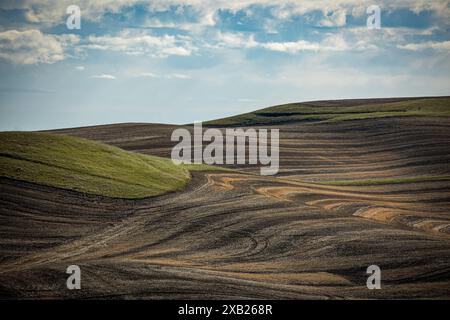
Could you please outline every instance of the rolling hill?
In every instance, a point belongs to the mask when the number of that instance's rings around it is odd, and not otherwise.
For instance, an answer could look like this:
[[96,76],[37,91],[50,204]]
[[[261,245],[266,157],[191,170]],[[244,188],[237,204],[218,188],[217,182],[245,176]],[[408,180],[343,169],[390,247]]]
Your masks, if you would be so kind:
[[[245,299],[450,299],[450,122],[448,97],[320,101],[278,106],[208,123],[222,130],[232,126],[251,127],[269,125],[280,129],[280,172],[275,178],[256,175],[260,168],[249,165],[232,166],[240,171],[191,171],[189,183],[184,182],[187,171],[175,171],[183,188],[151,198],[127,199],[89,193],[15,179],[13,167],[2,167],[10,176],[0,178],[0,298],[167,299]],[[135,171],[144,172],[152,158],[142,158],[137,154],[168,158],[173,144],[170,140],[171,131],[180,126],[139,123],[127,123],[50,131],[51,137],[59,136],[67,140],[69,136],[98,141],[106,149],[100,160],[88,165],[102,167],[103,161],[110,161],[109,144],[120,154],[120,160],[129,157]],[[82,268],[82,290],[70,291],[65,288],[65,268],[73,263]],[[382,290],[367,290],[367,267],[374,264],[382,269]],[[34,154],[20,138],[8,147],[11,153],[23,148],[25,154]],[[55,152],[60,166],[67,166],[66,155]],[[174,172],[169,164],[163,175],[169,178]],[[39,154],[39,161],[54,161]]]
[[248,113],[207,122],[204,124],[211,126],[242,126],[265,125],[273,125],[289,123],[309,122],[318,123],[326,123],[350,120],[383,118],[392,117],[450,117],[450,97],[431,97],[429,98],[403,98],[381,99],[362,99],[306,102],[302,103],[295,103],[275,106],[262,109]]
[[[41,133],[19,132],[5,132],[0,134],[0,177],[4,177],[88,193],[120,198],[141,198],[158,195],[179,189],[186,185],[191,177],[185,165],[177,166],[168,159],[128,152],[119,148],[88,140],[74,137]],[[208,168],[205,166],[197,166],[201,168]]]

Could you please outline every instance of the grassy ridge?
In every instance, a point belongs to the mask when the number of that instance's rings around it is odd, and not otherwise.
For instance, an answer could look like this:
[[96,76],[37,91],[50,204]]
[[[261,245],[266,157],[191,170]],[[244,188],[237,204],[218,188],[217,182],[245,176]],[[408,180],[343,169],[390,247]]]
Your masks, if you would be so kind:
[[66,136],[43,133],[15,132],[1,132],[0,137],[0,176],[99,195],[122,198],[140,198],[158,195],[184,187],[190,178],[189,170],[200,170],[209,169],[212,167],[201,165],[183,165],[177,166],[167,159],[128,152],[118,148],[84,139]]
[[322,122],[336,122],[350,120],[392,117],[422,116],[439,117],[450,117],[450,97],[441,97],[439,98],[427,98],[385,103],[371,103],[355,105],[345,105],[345,101],[341,101],[340,105],[313,103],[297,103],[275,106],[236,116],[211,121],[205,123],[206,125],[217,126],[232,126],[267,125],[301,121]]

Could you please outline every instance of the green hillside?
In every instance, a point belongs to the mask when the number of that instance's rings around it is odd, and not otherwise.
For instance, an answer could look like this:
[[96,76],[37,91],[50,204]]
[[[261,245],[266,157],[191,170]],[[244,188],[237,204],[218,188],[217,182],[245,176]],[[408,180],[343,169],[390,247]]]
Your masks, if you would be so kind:
[[190,178],[189,170],[196,170],[211,169],[211,167],[201,165],[177,166],[167,159],[128,152],[118,148],[84,139],[60,135],[55,135],[44,133],[18,132],[1,132],[0,137],[0,176],[89,193],[99,195],[122,198],[140,198],[158,195],[181,188],[186,185]]
[[274,125],[282,123],[297,122],[336,122],[348,120],[367,119],[391,117],[405,117],[418,116],[441,117],[450,117],[450,97],[439,97],[435,98],[424,98],[384,99],[347,100],[325,101],[286,104],[267,108],[248,113],[230,117],[206,122],[205,125],[214,126],[239,126],[262,125]]

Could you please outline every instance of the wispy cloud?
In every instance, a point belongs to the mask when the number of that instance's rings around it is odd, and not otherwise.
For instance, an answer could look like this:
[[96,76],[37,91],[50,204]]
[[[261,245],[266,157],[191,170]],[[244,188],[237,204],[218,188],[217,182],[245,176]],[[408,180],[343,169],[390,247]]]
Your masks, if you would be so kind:
[[156,74],[151,72],[142,72],[140,73],[139,73],[135,75],[136,77],[151,78],[156,78],[160,77]]
[[159,74],[152,72],[142,72],[132,75],[135,77],[147,78],[166,79],[183,79],[181,80],[191,79],[191,76],[186,74],[178,73]]
[[410,43],[403,45],[399,45],[397,46],[398,48],[407,50],[416,51],[428,49],[441,50],[450,52],[450,41],[444,41],[440,42],[434,41],[426,41],[428,42],[416,43]]
[[107,35],[103,36],[89,36],[87,42],[83,47],[87,49],[118,51],[131,55],[145,55],[162,58],[174,55],[175,56],[188,56],[198,49],[192,45],[188,39],[169,35],[156,36],[150,34],[145,31],[139,31],[125,30],[114,36]]
[[115,78],[117,77],[109,74],[102,74],[98,75],[94,75],[90,77],[96,79],[98,79],[113,80],[117,79]]
[[224,32],[218,31],[215,37],[216,44],[209,47],[216,48],[224,47],[241,49],[248,48],[253,48],[259,46],[259,43],[255,41],[253,34],[247,34],[228,32]]
[[169,74],[165,76],[166,78],[171,79],[190,79],[191,77],[189,75],[177,73],[171,73],[173,74]]
[[219,32],[216,37],[217,44],[209,47],[214,48],[226,47],[239,49],[254,48],[261,48],[272,51],[284,52],[293,54],[304,51],[341,51],[353,49],[356,49],[356,46],[350,46],[341,34],[333,34],[329,35],[319,42],[313,42],[304,40],[281,42],[260,42],[256,41],[253,35],[247,35],[236,33],[225,33]]

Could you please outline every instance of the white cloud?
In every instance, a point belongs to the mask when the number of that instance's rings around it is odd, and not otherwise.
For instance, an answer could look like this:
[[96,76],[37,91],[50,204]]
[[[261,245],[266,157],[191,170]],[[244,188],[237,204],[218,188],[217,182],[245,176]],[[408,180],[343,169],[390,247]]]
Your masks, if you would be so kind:
[[[0,58],[17,63],[25,64],[42,63],[51,63],[65,59],[71,49],[78,53],[84,49],[116,51],[131,55],[141,55],[160,58],[172,56],[190,56],[196,53],[202,45],[207,48],[263,48],[267,50],[294,54],[306,51],[334,51],[374,49],[378,46],[396,46],[401,49],[418,51],[427,48],[439,50],[449,50],[446,43],[431,42],[399,45],[408,42],[403,39],[417,31],[410,29],[405,31],[401,28],[383,28],[375,33],[363,28],[344,28],[341,35],[330,35],[321,41],[309,41],[305,40],[278,42],[258,42],[252,34],[225,32],[218,31],[213,39],[208,37],[215,31],[207,30],[199,38],[177,35],[156,35],[148,32],[128,29],[117,34],[98,36],[93,35],[83,39],[83,44],[72,49],[71,45],[79,43],[79,37],[74,35],[47,35],[38,30],[19,31],[11,30],[0,33]],[[232,11],[245,10],[249,16],[254,13],[251,5],[256,4],[270,8],[279,19],[288,19],[294,15],[320,10],[325,17],[317,24],[326,27],[341,27],[346,25],[347,15],[365,15],[365,9],[371,2],[367,0],[337,0],[333,1],[317,0],[280,0],[276,4],[268,0],[220,0],[216,1],[196,0],[156,0],[149,2],[138,0],[79,0],[79,5],[82,11],[82,19],[100,21],[105,12],[120,12],[123,8],[139,3],[149,11],[160,12],[177,7],[174,20],[162,22],[152,17],[151,22],[158,27],[184,28],[192,33],[216,24],[218,10],[227,9]],[[44,24],[61,23],[66,15],[65,7],[72,1],[60,0],[38,1],[40,0],[14,1],[7,0],[0,3],[0,8],[11,10],[16,9],[24,9],[29,23]],[[379,0],[382,10],[391,10],[395,8],[409,8],[415,12],[430,10],[441,16],[450,16],[448,1],[403,0],[395,1]],[[178,23],[175,16],[182,16],[187,7],[197,13],[195,21]],[[272,17],[263,25],[269,32],[276,32],[277,20]],[[420,32],[432,32],[433,29],[416,29]],[[352,29],[360,29],[351,38]]]
[[372,49],[376,49],[379,47],[387,47],[396,48],[413,51],[418,51],[426,49],[432,49],[438,51],[450,50],[450,41],[432,41],[410,42],[413,38],[424,39],[438,33],[440,29],[435,26],[424,29],[403,27],[402,28],[384,27],[378,30],[371,30],[374,32],[368,32],[367,28],[361,27],[348,28],[341,31],[341,34],[345,34],[347,39],[352,43],[352,47],[362,50]]
[[356,47],[352,47],[347,43],[342,35],[338,34],[331,34],[326,37],[320,42],[313,42],[302,40],[287,42],[256,42],[253,35],[245,35],[238,33],[218,33],[215,40],[219,43],[210,47],[215,48],[219,47],[239,48],[263,48],[271,51],[284,52],[293,54],[304,51],[341,51],[353,49],[357,49]]
[[111,80],[115,80],[116,78],[115,76],[108,74],[102,74],[98,75],[95,75],[91,76],[91,78],[98,79]]
[[158,57],[162,58],[174,55],[177,56],[188,56],[197,50],[190,42],[188,39],[178,37],[170,35],[156,36],[151,35],[145,32],[135,32],[128,30],[126,30],[114,36],[104,35],[106,36],[88,36],[88,44],[84,45],[83,48],[101,50],[120,51],[130,55],[148,55],[154,57]]
[[292,42],[273,42],[263,43],[259,45],[267,50],[274,51],[292,53],[297,53],[301,51],[318,51],[320,47],[321,46],[317,43],[313,43],[303,40],[298,40],[300,41]]
[[191,79],[191,76],[186,74],[178,73],[159,74],[151,72],[139,72],[141,73],[129,74],[133,77],[148,78],[167,79],[183,79],[181,80]]
[[428,49],[432,49],[441,51],[449,51],[450,53],[450,41],[444,41],[440,42],[432,41],[427,41],[429,42],[417,43],[409,43],[405,45],[399,45],[397,46],[398,48],[412,51],[416,51]]
[[16,64],[29,64],[46,63],[51,64],[63,60],[67,57],[67,50],[69,46],[79,43],[79,37],[75,35],[55,35],[45,34],[38,30],[33,30],[24,31],[10,30],[4,32],[0,32],[0,58],[7,60]]
[[218,43],[218,47],[241,48],[250,48],[258,46],[258,43],[254,39],[254,35],[245,35],[241,33],[222,32],[218,32],[215,39]]
[[77,66],[74,68],[78,71],[84,71],[85,69],[85,67],[83,66]]
[[192,78],[188,75],[176,73],[172,73],[174,74],[168,74],[166,77],[166,78],[171,79],[188,79]]
[[[331,25],[337,26],[345,24],[345,12],[357,15],[364,14],[365,10],[369,5],[374,4],[372,0],[279,0],[275,2],[271,0],[156,0],[150,1],[136,0],[79,0],[75,3],[80,6],[83,20],[98,21],[107,13],[119,13],[123,8],[138,4],[145,7],[149,12],[162,12],[174,7],[179,15],[183,13],[184,7],[190,7],[197,15],[196,21],[191,23],[183,23],[181,27],[190,29],[214,26],[217,22],[217,14],[220,9],[234,12],[247,9],[251,11],[252,6],[257,5],[270,8],[278,18],[285,19],[292,16],[314,11],[336,12],[322,22],[324,26]],[[3,0],[0,4],[0,8],[10,10],[16,9],[25,10],[26,17],[30,23],[40,23],[46,26],[60,24],[67,17],[65,9],[72,4],[74,0],[29,0],[25,1]],[[450,17],[450,9],[448,5],[448,0],[399,0],[395,1],[389,0],[377,0],[376,4],[385,10],[408,8],[417,13],[427,10],[433,11],[438,17]]]
[[125,7],[135,4],[142,3],[142,0],[79,0],[75,1],[71,0],[27,0],[23,1],[11,0],[2,0],[0,4],[0,9],[11,10],[24,10],[26,19],[32,23],[38,23],[45,26],[50,26],[64,23],[67,16],[66,11],[67,7],[74,4],[78,5],[81,9],[82,19],[93,21],[98,21],[107,13],[116,13]]

